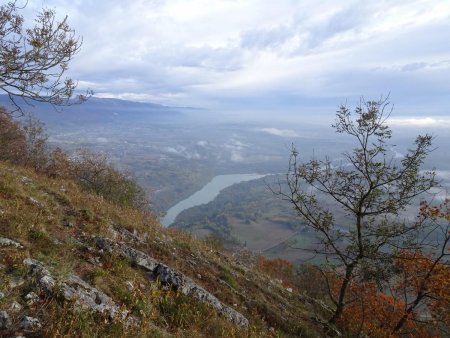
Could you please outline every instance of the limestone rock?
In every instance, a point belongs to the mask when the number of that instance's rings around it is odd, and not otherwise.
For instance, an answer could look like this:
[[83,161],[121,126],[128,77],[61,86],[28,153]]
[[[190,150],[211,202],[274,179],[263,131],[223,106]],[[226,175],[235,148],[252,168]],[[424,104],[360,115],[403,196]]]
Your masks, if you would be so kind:
[[32,305],[39,301],[39,297],[36,293],[32,292],[29,292],[24,298],[24,299],[28,305]]
[[116,240],[117,239],[128,240],[132,242],[142,242],[142,241],[137,234],[138,233],[133,233],[126,229],[118,225],[110,225],[109,230]]
[[[84,281],[79,277],[75,275],[71,275],[68,279],[59,284],[59,289],[66,300],[74,301],[75,305],[83,309],[89,310],[107,315],[111,319],[117,318],[122,320],[126,319],[127,324],[136,322],[137,318],[128,318],[129,311],[121,309],[111,298],[101,291],[93,287]],[[38,280],[37,284],[40,289],[48,293],[54,292],[56,282],[46,267],[41,262],[27,257],[23,262],[29,269],[29,274],[36,276]],[[28,304],[32,303],[40,299],[35,293],[31,292],[25,298]]]
[[42,325],[38,319],[33,317],[25,316],[21,319],[21,320],[19,325],[21,329],[28,331],[33,331],[41,328],[43,326]]
[[153,272],[156,268],[158,266],[159,262],[142,252],[136,249],[130,247],[122,243],[115,244],[112,240],[104,237],[96,237],[96,245],[107,252],[111,253],[113,251],[114,247],[118,253],[122,256],[128,259],[131,263],[143,268],[148,271]]
[[102,266],[103,266],[102,264],[99,256],[91,257],[93,256],[88,256],[86,259],[87,261],[93,265],[101,267]]
[[180,272],[158,261],[146,254],[140,251],[130,247],[123,243],[115,243],[110,239],[103,237],[96,237],[96,243],[100,248],[108,252],[115,250],[122,256],[126,258],[133,264],[142,268],[152,274],[153,278],[158,278],[163,283],[171,286],[179,290],[185,295],[195,297],[200,301],[208,304],[232,322],[242,327],[248,327],[248,320],[242,314],[220,302],[215,296],[196,284],[189,278]]
[[23,306],[19,303],[17,301],[13,301],[10,306],[9,309],[13,312],[20,312],[18,311],[22,310]]
[[114,242],[108,238],[99,236],[95,238],[96,245],[101,249],[107,252],[108,253],[112,253],[114,246]]
[[13,240],[6,238],[0,237],[0,247],[4,247],[9,246],[17,248],[23,248],[23,246],[19,243]]
[[38,279],[38,285],[40,289],[47,293],[51,293],[56,283],[54,279],[47,268],[40,262],[30,258],[26,258],[23,262],[29,269],[29,273],[37,277]]
[[70,300],[74,301],[76,305],[82,308],[107,315],[111,319],[117,318],[124,319],[128,316],[129,312],[126,310],[121,310],[109,296],[85,282],[80,278],[72,274],[65,282],[61,284],[61,289],[63,296],[66,300]]
[[22,285],[25,283],[25,280],[22,278],[18,276],[13,276],[9,282],[9,286],[12,290],[13,289]]
[[48,275],[45,275],[41,277],[38,284],[42,290],[48,293],[50,293],[53,289],[55,285],[55,281],[52,276]]
[[30,184],[34,182],[28,177],[24,176],[23,176],[20,179],[21,183],[25,185],[29,185]]
[[27,266],[29,269],[29,274],[34,275],[50,275],[50,273],[48,269],[40,262],[34,259],[29,258],[25,258],[27,259],[24,259],[23,264]]
[[129,292],[132,292],[134,290],[134,286],[132,282],[130,281],[126,281],[126,286]]
[[160,263],[156,260],[144,253],[140,251],[120,243],[117,247],[120,254],[130,260],[132,264],[134,264],[151,272],[155,270]]
[[29,196],[28,199],[30,203],[41,208],[45,207],[44,206],[43,204],[36,199],[32,197]]
[[223,304],[213,295],[193,282],[192,280],[181,273],[163,264],[159,264],[153,274],[158,277],[161,282],[172,285],[185,295],[195,297],[201,301],[208,304],[232,322],[242,327],[247,327],[249,323],[247,319],[241,314],[235,310]]
[[9,314],[5,311],[0,311],[0,330],[3,330],[8,329],[12,326],[12,322],[10,316],[9,318]]

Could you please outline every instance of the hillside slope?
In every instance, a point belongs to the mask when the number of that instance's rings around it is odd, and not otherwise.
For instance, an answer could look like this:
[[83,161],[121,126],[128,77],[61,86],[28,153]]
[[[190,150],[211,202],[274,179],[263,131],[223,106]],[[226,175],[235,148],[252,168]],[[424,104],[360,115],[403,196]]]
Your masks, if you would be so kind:
[[98,196],[86,194],[73,182],[39,176],[31,170],[0,162],[0,335],[35,337],[46,336],[121,337],[280,337],[323,336],[318,322],[311,320],[311,313],[296,290],[283,286],[281,281],[271,278],[254,268],[254,259],[250,254],[222,252],[181,232],[162,228],[153,216],[133,209],[124,208],[108,203]]

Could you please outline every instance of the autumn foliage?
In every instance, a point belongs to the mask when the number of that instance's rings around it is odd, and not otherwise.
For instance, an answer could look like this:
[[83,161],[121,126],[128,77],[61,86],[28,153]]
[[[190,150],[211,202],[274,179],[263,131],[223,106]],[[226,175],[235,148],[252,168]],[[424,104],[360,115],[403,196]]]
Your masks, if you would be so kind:
[[[374,337],[450,337],[450,263],[448,258],[450,254],[450,199],[445,199],[441,204],[432,204],[422,200],[420,204],[418,219],[428,231],[422,234],[422,246],[408,249],[402,249],[392,254],[392,271],[389,279],[382,283],[369,279],[362,273],[352,280],[349,286],[342,315],[336,324],[347,337],[367,336]],[[317,299],[326,299],[326,295],[334,299],[338,298],[343,276],[340,270],[332,270],[326,267],[304,265],[296,272],[291,262],[281,259],[269,259],[260,255],[257,261],[259,270],[276,279],[280,279],[285,287],[293,286]]]
[[[394,275],[388,284],[381,287],[373,282],[369,281],[354,280],[349,286],[346,304],[342,316],[337,324],[350,336],[358,336],[362,333],[375,337],[395,337],[399,336],[418,337],[439,337],[449,335],[450,321],[450,263],[448,259],[450,234],[449,230],[450,214],[450,198],[438,205],[431,205],[424,201],[420,205],[420,217],[431,222],[434,232],[427,235],[442,236],[433,247],[423,247],[429,249],[427,254],[419,250],[400,250],[394,260]],[[330,282],[332,294],[337,295],[342,281],[334,272],[328,272],[328,278]]]
[[[349,289],[349,301],[338,324],[341,328],[351,336],[358,336],[363,332],[373,337],[385,337],[394,336],[391,332],[403,315],[405,303],[389,294],[379,291],[375,283],[370,282],[366,283],[352,283]],[[413,313],[408,319],[402,331],[407,331],[410,335],[414,336],[427,337],[426,333],[415,321],[417,314]]]
[[273,278],[281,280],[284,287],[292,286],[292,282],[294,277],[294,273],[293,264],[287,260],[278,258],[274,259],[269,259],[263,256],[259,256],[257,262],[259,270],[269,275]]
[[419,295],[423,294],[423,300],[434,321],[444,323],[450,326],[450,266],[446,263],[435,263],[432,257],[423,254],[419,252],[402,252],[400,258],[397,262],[398,274],[395,291],[399,294]]
[[[420,203],[420,214],[422,217],[426,217],[430,218],[435,221],[439,219],[450,222],[450,198],[446,198],[441,204],[437,205],[431,205],[426,201],[425,200]],[[446,249],[450,250],[450,248]]]

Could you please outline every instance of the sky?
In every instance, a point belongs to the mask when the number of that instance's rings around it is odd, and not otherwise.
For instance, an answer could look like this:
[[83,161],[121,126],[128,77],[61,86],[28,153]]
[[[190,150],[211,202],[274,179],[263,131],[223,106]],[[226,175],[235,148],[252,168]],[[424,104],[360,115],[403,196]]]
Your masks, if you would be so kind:
[[261,111],[319,114],[324,110],[335,109],[342,103],[354,104],[359,98],[376,99],[388,95],[401,116],[406,116],[414,123],[443,123],[450,114],[450,0],[404,1],[234,0],[30,0],[26,9],[29,18],[41,7],[54,9],[60,18],[67,14],[69,23],[83,39],[82,48],[71,64],[70,75],[79,81],[79,89],[91,88],[97,96],[159,103],[174,106],[188,106],[246,113]]

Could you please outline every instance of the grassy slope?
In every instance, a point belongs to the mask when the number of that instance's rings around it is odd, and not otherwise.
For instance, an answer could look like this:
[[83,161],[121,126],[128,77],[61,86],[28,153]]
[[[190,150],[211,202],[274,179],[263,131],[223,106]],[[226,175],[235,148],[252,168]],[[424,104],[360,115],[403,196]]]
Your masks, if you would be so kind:
[[[14,324],[24,314],[38,317],[43,324],[43,329],[34,336],[115,336],[119,337],[136,336],[164,337],[169,336],[194,337],[281,337],[322,336],[309,319],[310,315],[296,295],[299,290],[290,293],[278,282],[257,271],[252,267],[251,260],[244,260],[242,255],[220,252],[183,233],[162,228],[153,216],[131,209],[126,209],[107,203],[100,197],[83,193],[73,182],[53,179],[37,175],[31,170],[0,163],[0,237],[6,237],[21,243],[25,248],[0,247],[0,291],[6,295],[0,302],[0,310],[8,310],[15,300],[24,308],[12,315]],[[98,254],[94,249],[93,235],[111,236],[109,230],[110,224],[118,224],[147,238],[145,242],[136,248],[184,273],[213,294],[224,303],[230,305],[249,319],[250,329],[240,329],[227,321],[210,308],[148,279],[144,272],[113,254]],[[39,302],[30,306],[22,298],[31,288],[31,282],[26,277],[27,273],[22,262],[27,256],[45,262],[55,276],[62,278],[71,274],[75,274],[110,296],[119,304],[143,320],[143,324],[136,328],[127,328],[120,322],[113,323],[85,311],[75,311],[72,305],[56,297],[41,297]],[[10,286],[13,280],[25,280],[22,285],[15,287]],[[127,283],[134,285],[131,290],[127,287]]]

